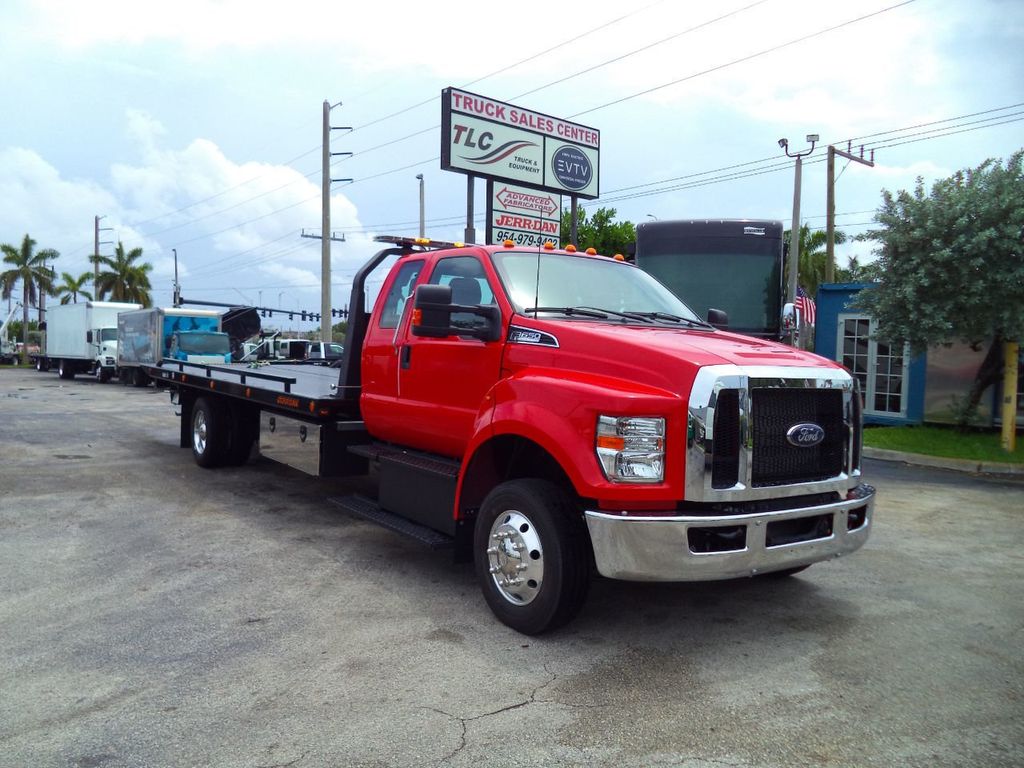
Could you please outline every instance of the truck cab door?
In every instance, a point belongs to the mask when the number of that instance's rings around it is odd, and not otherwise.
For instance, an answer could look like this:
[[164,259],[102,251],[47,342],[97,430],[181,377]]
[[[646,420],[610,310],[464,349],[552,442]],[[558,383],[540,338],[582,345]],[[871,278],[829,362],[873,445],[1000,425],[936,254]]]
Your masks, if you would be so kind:
[[363,343],[360,363],[362,384],[360,399],[362,414],[368,428],[379,439],[402,442],[402,422],[400,411],[398,380],[400,344],[399,339],[400,326],[411,308],[413,292],[424,268],[425,259],[405,257],[394,266],[384,282],[377,306],[370,320]]
[[[476,429],[476,419],[484,404],[486,395],[499,378],[504,339],[487,342],[467,336],[432,338],[412,336],[409,318],[405,316],[400,327],[398,351],[398,396],[409,446],[460,458]],[[497,282],[477,255],[460,255],[439,258],[431,268],[426,283],[452,286],[452,303],[466,305],[495,305]],[[483,321],[479,316],[468,313],[452,313],[452,327],[468,327]]]

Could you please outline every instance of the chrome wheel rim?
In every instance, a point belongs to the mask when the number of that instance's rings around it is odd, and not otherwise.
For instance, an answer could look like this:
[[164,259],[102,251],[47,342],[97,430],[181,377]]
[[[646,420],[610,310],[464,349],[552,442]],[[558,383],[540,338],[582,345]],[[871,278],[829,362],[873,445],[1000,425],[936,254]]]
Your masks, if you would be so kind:
[[193,429],[193,442],[196,452],[201,455],[205,452],[207,441],[207,423],[204,411],[200,411],[195,414]]
[[513,605],[526,605],[536,598],[543,583],[544,567],[543,548],[535,526],[529,518],[521,512],[512,510],[500,514],[492,525],[488,541],[487,553],[489,572],[499,594]]

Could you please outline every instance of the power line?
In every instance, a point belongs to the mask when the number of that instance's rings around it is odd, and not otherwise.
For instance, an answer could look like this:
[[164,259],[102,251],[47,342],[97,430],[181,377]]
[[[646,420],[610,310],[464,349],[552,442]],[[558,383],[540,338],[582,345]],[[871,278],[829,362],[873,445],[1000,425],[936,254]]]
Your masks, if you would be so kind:
[[[519,60],[466,83],[461,87],[467,87],[532,61],[539,57],[576,42],[596,32],[611,26],[662,3],[664,0],[655,1],[595,27],[587,31],[563,41],[540,52]],[[134,226],[143,226],[154,221],[183,212],[195,206],[215,199],[262,178],[267,174],[261,174],[202,199],[188,204],[177,209],[137,223]],[[437,97],[435,96],[353,128],[352,133],[401,115],[435,101]],[[364,150],[358,154],[364,154],[436,129],[440,126],[431,127],[407,136]],[[321,146],[317,145],[278,165],[290,166],[297,161],[320,150]],[[171,227],[164,230],[146,234],[147,238],[177,228]],[[306,174],[305,179],[322,173],[318,169],[316,171]],[[257,199],[270,192],[249,199]],[[759,0],[755,5],[768,0]],[[238,206],[233,206],[225,211]],[[335,161],[334,165],[341,161]]]
[[[526,92],[531,94],[626,58],[762,4],[769,0],[760,0],[628,53],[609,59],[572,75],[560,78]],[[466,87],[514,68],[579,40],[659,4],[665,0],[656,1],[557,44],[539,53],[520,60],[467,83],[461,87]],[[299,182],[300,178],[289,183],[247,199],[227,208],[154,232],[140,235],[144,237],[152,237],[231,210],[251,201]],[[352,154],[331,163],[332,168],[354,157],[363,155],[441,128],[438,124]],[[172,212],[141,222],[137,226],[180,212],[223,195],[263,177],[258,176]],[[354,128],[352,133],[400,115],[436,100],[435,96],[428,99]],[[366,181],[399,172],[438,159],[434,157],[360,179]],[[293,162],[315,152],[320,147],[315,147],[297,156],[283,165],[289,165]],[[321,174],[320,169],[305,174],[304,179]]]
[[568,116],[573,118],[593,112],[643,96],[671,86],[763,56],[868,19],[917,1],[915,0],[904,0],[904,1],[872,13],[864,15],[795,39],[747,56],[650,88],[635,93]]
[[[718,183],[742,179],[790,169],[793,164],[774,156],[658,181],[621,188],[610,193],[645,189],[646,191],[612,197],[602,197],[600,202],[605,203],[651,196]],[[870,148],[879,149],[930,140],[1018,121],[1024,118],[1005,120],[1001,118],[1024,114],[1024,111],[995,117],[982,121],[973,121],[930,131],[894,136],[892,140],[864,146]],[[945,123],[980,114],[988,114],[1012,108],[1017,105],[1009,106],[937,121],[931,124]],[[358,227],[342,228],[349,232],[372,231],[395,225],[391,224],[377,224]],[[695,181],[654,189],[646,188],[687,179],[694,179],[703,176],[711,177]],[[427,220],[433,224],[441,224],[462,219],[456,216]],[[871,135],[887,135],[908,130],[918,126],[909,126]],[[751,166],[761,166],[744,172],[722,173]],[[825,162],[824,158],[806,160],[804,164],[815,164]],[[853,140],[844,140],[829,143],[840,144]],[[917,137],[907,141],[895,141],[909,137]],[[396,224],[410,225],[415,222],[400,222]],[[960,126],[973,126],[959,131]]]

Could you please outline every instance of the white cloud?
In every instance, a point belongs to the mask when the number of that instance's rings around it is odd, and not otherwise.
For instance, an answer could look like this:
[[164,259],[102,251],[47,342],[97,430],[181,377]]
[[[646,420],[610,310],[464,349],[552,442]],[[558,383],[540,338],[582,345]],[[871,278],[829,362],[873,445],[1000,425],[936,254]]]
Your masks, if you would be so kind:
[[65,256],[58,268],[69,272],[77,262],[83,268],[88,265],[87,256],[93,249],[93,218],[99,211],[118,210],[117,200],[109,191],[93,181],[63,179],[56,168],[34,151],[19,147],[8,147],[0,150],[0,226],[3,236],[20,239],[24,233],[30,234],[37,242],[37,248],[56,248]]
[[[93,217],[103,211],[101,240],[123,241],[127,249],[143,246],[145,260],[153,265],[154,286],[168,287],[175,270],[172,248],[178,251],[178,278],[205,292],[219,286],[230,292],[232,286],[266,283],[268,288],[284,285],[308,288],[319,286],[320,243],[299,237],[301,229],[320,229],[320,186],[288,166],[232,161],[213,142],[198,138],[180,150],[162,146],[163,127],[154,117],[140,110],[129,110],[126,119],[129,146],[141,159],[136,163],[116,163],[111,167],[109,184],[63,179],[59,171],[34,151],[17,147],[0,150],[0,198],[8,202],[0,208],[0,232],[30,233],[40,245],[72,253],[58,268],[72,272],[88,269],[93,237]],[[360,226],[354,204],[342,194],[332,195],[332,224],[338,228]],[[111,253],[113,244],[104,244],[101,253]]]

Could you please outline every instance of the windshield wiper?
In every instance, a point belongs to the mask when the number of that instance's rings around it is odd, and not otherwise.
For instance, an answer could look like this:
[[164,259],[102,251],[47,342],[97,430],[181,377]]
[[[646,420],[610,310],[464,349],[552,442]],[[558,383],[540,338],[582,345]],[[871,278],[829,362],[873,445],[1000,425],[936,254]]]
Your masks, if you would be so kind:
[[581,309],[605,313],[606,315],[610,315],[626,319],[636,320],[640,320],[644,322],[651,322],[651,318],[642,313],[630,312],[623,312],[601,308],[591,307],[579,307]]
[[523,310],[523,314],[542,312],[548,312],[564,314],[568,316],[576,315],[600,319],[607,319],[609,312],[602,310],[598,310],[582,307],[553,307],[543,306],[528,308]]
[[682,317],[667,313],[657,311],[645,313],[637,312],[631,313],[645,318],[680,323],[678,322],[686,323],[694,327],[713,328],[713,326],[703,321]]

